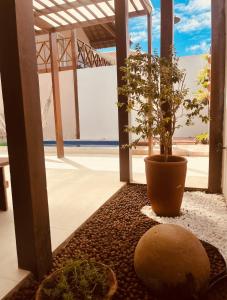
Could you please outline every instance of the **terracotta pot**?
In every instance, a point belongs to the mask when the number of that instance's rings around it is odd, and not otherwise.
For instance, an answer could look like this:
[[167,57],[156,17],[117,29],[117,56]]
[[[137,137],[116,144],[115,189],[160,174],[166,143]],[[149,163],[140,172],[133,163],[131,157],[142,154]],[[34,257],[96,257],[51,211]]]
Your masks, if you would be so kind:
[[164,160],[164,156],[160,155],[153,155],[155,156],[146,157],[145,160],[146,175],[147,181],[147,189],[148,197],[151,201],[152,208],[155,213],[160,216],[176,217],[180,214],[180,210],[184,191],[186,175],[187,167],[187,161],[185,158],[176,156],[169,156],[167,163]]
[[[108,286],[109,284],[109,289],[106,295],[103,299],[104,300],[108,300],[112,299],[113,295],[116,293],[118,285],[117,282],[116,276],[112,269],[109,267],[103,264],[99,263],[97,263],[97,265],[101,265],[102,267],[106,268],[108,272],[109,279]],[[39,287],[38,291],[37,289],[35,300],[42,300],[44,299],[42,295],[43,286],[45,285],[46,281],[50,279],[55,277],[65,269],[63,268],[56,271],[50,275],[43,281]]]

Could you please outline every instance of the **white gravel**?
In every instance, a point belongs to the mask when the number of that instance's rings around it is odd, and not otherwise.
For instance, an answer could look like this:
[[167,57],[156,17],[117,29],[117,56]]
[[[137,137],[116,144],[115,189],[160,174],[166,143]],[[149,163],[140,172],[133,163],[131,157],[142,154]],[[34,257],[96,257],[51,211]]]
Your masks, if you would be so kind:
[[201,192],[185,192],[182,205],[182,215],[176,218],[160,217],[156,216],[154,212],[152,211],[151,206],[146,206],[142,208],[141,212],[145,215],[161,223],[168,224],[177,224],[182,226],[188,229],[195,234],[198,238],[208,242],[218,248],[224,257],[227,262],[227,208],[226,203],[223,196],[206,194]]

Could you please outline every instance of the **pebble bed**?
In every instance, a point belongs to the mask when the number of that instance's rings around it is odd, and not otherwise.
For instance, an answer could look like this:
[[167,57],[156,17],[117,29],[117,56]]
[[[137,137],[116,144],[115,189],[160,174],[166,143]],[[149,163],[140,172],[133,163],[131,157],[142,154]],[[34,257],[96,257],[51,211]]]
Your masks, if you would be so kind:
[[142,213],[152,219],[158,222],[168,224],[177,224],[182,226],[188,229],[194,233],[199,239],[206,241],[217,247],[227,262],[227,206],[223,196],[219,195],[213,195],[200,192],[185,192],[182,205],[182,212],[180,217],[174,218],[159,217],[155,215],[150,206],[146,206],[141,209]]
[[[141,213],[141,209],[150,203],[146,196],[146,186],[142,185],[128,185],[121,190],[118,194],[111,199],[103,206],[75,232],[74,236],[69,242],[54,258],[53,271],[59,268],[71,259],[75,259],[81,256],[89,258],[94,258],[98,261],[108,265],[112,267],[116,274],[118,282],[118,290],[113,300],[123,299],[126,300],[158,300],[149,291],[138,279],[134,271],[133,262],[134,250],[140,238],[144,233],[158,222],[151,219]],[[212,270],[211,279],[215,279],[219,274],[224,272],[226,268],[224,260],[217,250],[217,249],[206,243],[203,244],[206,249],[211,262]],[[15,300],[33,300],[39,283],[31,279],[29,282],[16,293],[6,299]],[[212,300],[223,299],[218,297]]]

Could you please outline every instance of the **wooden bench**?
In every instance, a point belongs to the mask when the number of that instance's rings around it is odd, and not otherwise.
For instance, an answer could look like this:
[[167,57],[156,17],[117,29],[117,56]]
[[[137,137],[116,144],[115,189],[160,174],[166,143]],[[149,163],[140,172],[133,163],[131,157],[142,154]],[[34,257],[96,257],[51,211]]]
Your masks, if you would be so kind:
[[8,186],[8,182],[5,180],[5,176],[4,167],[10,164],[8,158],[0,158],[0,211],[7,211],[8,207],[7,199],[7,195],[6,190]]

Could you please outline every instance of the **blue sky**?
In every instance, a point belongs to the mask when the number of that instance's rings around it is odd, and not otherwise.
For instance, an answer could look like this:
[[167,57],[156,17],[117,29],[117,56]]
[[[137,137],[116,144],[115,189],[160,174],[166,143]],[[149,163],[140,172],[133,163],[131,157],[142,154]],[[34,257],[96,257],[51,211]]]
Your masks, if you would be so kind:
[[[211,32],[211,0],[175,0],[175,15],[181,17],[181,22],[175,25],[175,46],[178,56],[193,55],[206,53],[210,50]],[[137,17],[139,18],[130,19],[129,23],[129,27],[131,39],[134,42],[132,46],[133,47],[139,42],[143,49],[147,51],[147,32],[146,17]],[[152,0],[154,8],[153,17],[153,49],[159,50],[160,46],[160,0]]]
[[[210,49],[211,37],[211,0],[175,0],[174,3],[175,15],[180,17],[181,19],[180,23],[176,24],[174,32],[175,46],[178,56],[187,56],[208,53]],[[139,43],[144,51],[147,51],[147,22],[146,17],[138,17],[129,20],[129,28],[131,41],[133,41],[132,48],[135,48],[135,45]],[[153,16],[153,49],[159,51],[160,47],[160,0],[151,0],[154,7]],[[110,48],[109,51],[114,51],[114,48]],[[101,51],[108,51],[106,48]]]

